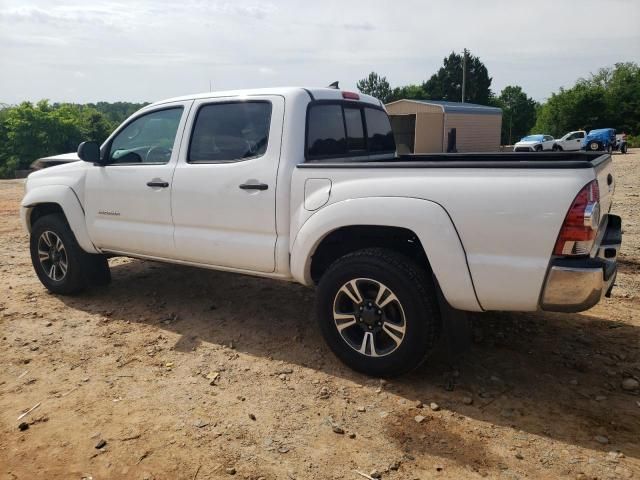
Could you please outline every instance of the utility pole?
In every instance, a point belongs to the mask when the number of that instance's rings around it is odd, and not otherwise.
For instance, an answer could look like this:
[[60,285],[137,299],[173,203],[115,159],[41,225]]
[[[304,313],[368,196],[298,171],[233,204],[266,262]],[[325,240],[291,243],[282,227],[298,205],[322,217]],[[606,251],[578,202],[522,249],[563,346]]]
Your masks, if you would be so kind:
[[466,47],[463,51],[462,74],[462,97],[461,102],[465,104],[465,100],[466,78],[466,64],[467,52]]

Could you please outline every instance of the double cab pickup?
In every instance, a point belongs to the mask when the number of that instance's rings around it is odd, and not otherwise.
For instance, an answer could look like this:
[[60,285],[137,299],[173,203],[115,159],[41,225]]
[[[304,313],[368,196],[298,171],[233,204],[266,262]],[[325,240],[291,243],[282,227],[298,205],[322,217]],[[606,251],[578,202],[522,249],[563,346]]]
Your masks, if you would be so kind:
[[590,308],[611,290],[616,274],[616,260],[621,241],[621,218],[610,213],[615,183],[610,154],[585,152],[397,155],[390,122],[382,103],[373,97],[332,88],[278,88],[207,93],[165,100],[148,105],[127,119],[101,146],[87,141],[78,147],[78,161],[41,170],[28,176],[21,206],[22,222],[29,233],[32,264],[43,286],[57,294],[74,294],[92,285],[106,285],[110,280],[108,257],[125,256],[298,282],[316,290],[316,316],[321,332],[334,353],[350,367],[374,376],[395,376],[417,367],[431,352],[454,312],[509,311],[580,311]]

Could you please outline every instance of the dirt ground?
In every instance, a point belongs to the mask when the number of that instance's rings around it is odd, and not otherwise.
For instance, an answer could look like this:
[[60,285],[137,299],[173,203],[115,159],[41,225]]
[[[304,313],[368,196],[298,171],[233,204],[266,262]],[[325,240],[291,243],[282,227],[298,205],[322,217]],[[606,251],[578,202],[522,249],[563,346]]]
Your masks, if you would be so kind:
[[[387,383],[354,373],[338,362],[326,347],[311,316],[313,292],[298,285],[128,259],[112,259],[113,284],[72,298],[48,295],[31,269],[26,235],[19,226],[18,207],[23,188],[20,181],[0,181],[0,479],[221,479],[364,479],[355,471],[388,479],[475,478],[640,478],[640,392],[622,389],[624,378],[640,379],[640,149],[631,154],[614,156],[618,184],[614,212],[623,215],[624,235],[617,284],[612,297],[583,314],[491,313],[475,315],[475,341],[470,352],[451,363],[442,353],[414,373]],[[18,421],[18,416],[35,405],[40,406]]]

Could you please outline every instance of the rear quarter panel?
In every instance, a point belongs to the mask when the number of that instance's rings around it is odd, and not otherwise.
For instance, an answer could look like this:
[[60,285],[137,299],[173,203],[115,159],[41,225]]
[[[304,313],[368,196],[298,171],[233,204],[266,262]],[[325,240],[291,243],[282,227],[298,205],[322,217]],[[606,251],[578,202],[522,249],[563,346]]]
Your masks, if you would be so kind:
[[[488,168],[318,168],[299,168],[294,171],[292,186],[292,212],[291,237],[294,243],[297,232],[319,212],[339,202],[371,197],[400,197],[427,200],[441,206],[451,219],[458,233],[468,264],[468,275],[473,283],[479,304],[485,310],[506,310],[529,311],[537,309],[540,294],[556,238],[569,207],[579,190],[595,177],[593,169],[510,169]],[[322,208],[312,212],[304,210],[304,186],[306,178],[328,178],[332,183],[329,200]],[[403,216],[412,224],[404,226],[413,230],[425,225],[432,229],[438,227],[415,211]],[[434,263],[432,247],[421,238],[430,262]],[[463,280],[459,280],[456,288],[464,289]],[[384,202],[378,205],[382,217]],[[431,235],[430,239],[437,239],[438,235]],[[459,268],[450,264],[449,269]]]

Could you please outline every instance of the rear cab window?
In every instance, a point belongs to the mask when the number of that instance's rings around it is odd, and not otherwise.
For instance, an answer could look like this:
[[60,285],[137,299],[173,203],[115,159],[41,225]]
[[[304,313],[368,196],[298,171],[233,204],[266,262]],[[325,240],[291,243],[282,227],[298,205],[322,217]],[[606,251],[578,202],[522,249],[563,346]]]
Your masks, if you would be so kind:
[[332,101],[319,101],[310,103],[307,113],[307,124],[305,158],[310,161],[326,159],[366,160],[372,157],[378,158],[395,156],[396,147],[389,119],[385,111],[369,104],[358,102]]

